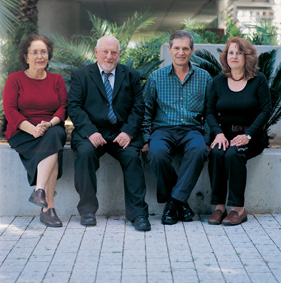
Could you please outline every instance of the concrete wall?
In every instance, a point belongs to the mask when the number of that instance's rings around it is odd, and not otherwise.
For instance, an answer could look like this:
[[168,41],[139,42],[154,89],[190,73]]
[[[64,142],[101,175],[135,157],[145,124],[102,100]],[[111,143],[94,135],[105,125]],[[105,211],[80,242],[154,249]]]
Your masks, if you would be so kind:
[[47,36],[51,34],[63,35],[69,38],[74,34],[78,34],[80,25],[80,2],[76,1],[62,0],[50,0],[46,1],[38,1],[38,24],[40,33]]
[[[281,149],[266,149],[264,153],[248,162],[248,171],[246,197],[246,202],[245,206],[249,212],[256,213],[281,213],[281,185],[280,181],[281,169]],[[39,215],[41,209],[27,201],[33,189],[29,187],[26,176],[26,172],[20,161],[18,154],[7,145],[0,144],[0,216],[27,215]],[[98,198],[100,202],[100,207],[97,213],[99,215],[124,215],[124,200],[122,171],[118,162],[108,155],[104,155],[101,159],[101,164],[100,168],[97,172],[98,184]],[[78,213],[76,208],[79,197],[74,187],[74,163],[75,155],[67,146],[64,152],[64,164],[63,168],[64,172],[62,178],[58,181],[56,190],[58,194],[55,199],[56,209],[59,215],[77,215]],[[189,200],[190,205],[196,213],[210,213],[212,209],[210,202],[210,197],[211,193],[206,161],[205,166],[194,190]],[[147,162],[143,160],[143,166],[145,173],[147,188],[146,200],[149,205],[150,213],[161,214],[165,205],[156,203],[156,180]],[[175,161],[177,167],[179,164],[179,157],[178,156]]]

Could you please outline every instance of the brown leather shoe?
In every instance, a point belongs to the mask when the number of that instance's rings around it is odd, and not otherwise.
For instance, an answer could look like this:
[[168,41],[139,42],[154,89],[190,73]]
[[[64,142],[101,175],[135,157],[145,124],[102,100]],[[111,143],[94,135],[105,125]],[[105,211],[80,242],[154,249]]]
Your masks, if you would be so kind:
[[226,209],[223,213],[221,210],[215,210],[212,214],[208,220],[208,223],[211,225],[219,225],[221,224],[223,219],[227,216],[227,212]]
[[29,202],[33,202],[32,203],[41,207],[43,207],[47,208],[48,206],[46,199],[46,195],[44,190],[42,189],[37,189],[39,190],[34,190],[31,195],[29,199]]
[[237,212],[233,210],[229,213],[227,217],[223,219],[222,224],[222,225],[229,226],[239,225],[240,224],[247,221],[247,211],[244,209],[243,215],[239,216],[238,212]]
[[40,221],[44,224],[49,227],[62,227],[62,223],[60,219],[58,217],[54,208],[50,208],[44,213],[42,207],[40,217]]

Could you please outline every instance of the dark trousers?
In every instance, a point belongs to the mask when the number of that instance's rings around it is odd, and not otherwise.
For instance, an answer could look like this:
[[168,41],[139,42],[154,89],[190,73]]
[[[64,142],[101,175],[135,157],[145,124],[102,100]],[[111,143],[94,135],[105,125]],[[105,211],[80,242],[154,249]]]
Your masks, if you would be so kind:
[[75,162],[75,187],[80,196],[80,200],[77,207],[80,215],[90,212],[96,213],[98,206],[98,200],[96,196],[97,190],[96,170],[99,168],[99,158],[106,152],[119,161],[123,171],[125,195],[125,200],[126,216],[129,221],[133,221],[137,216],[142,215],[148,216],[148,207],[145,201],[145,196],[146,190],[144,176],[139,157],[139,153],[140,149],[130,145],[124,149],[122,148],[116,143],[109,142],[105,145],[101,147],[95,148],[88,139],[72,142],[72,148],[78,153]]
[[263,151],[264,145],[261,141],[257,140],[251,140],[247,146],[248,150],[238,152],[237,146],[231,146],[225,151],[222,149],[218,149],[218,145],[211,151],[209,161],[209,173],[211,184],[212,189],[212,193],[211,204],[217,205],[226,203],[227,189],[227,181],[229,185],[229,191],[227,205],[230,206],[244,207],[244,197],[246,185],[247,171],[246,164],[247,160],[259,154]]
[[[206,145],[202,135],[198,130],[183,126],[174,126],[172,127],[162,127],[155,130],[152,134],[149,149],[148,157],[149,163],[157,178],[157,199],[159,203],[167,202],[171,196],[176,199],[186,203],[199,177],[204,165],[207,155]],[[176,152],[181,152],[183,156],[180,168],[178,174],[176,172],[173,165],[172,158]]]

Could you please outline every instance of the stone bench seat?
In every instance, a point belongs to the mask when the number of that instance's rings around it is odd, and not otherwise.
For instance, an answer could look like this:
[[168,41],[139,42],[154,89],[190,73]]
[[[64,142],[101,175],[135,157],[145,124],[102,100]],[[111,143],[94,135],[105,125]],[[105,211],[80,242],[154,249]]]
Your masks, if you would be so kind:
[[[281,213],[281,149],[271,149],[265,149],[261,155],[249,161],[247,166],[248,170],[245,207],[251,213]],[[17,216],[40,215],[40,208],[35,206],[27,201],[32,191],[27,181],[26,172],[21,162],[17,153],[7,144],[0,144],[0,216]],[[109,155],[105,154],[100,160],[100,167],[97,172],[98,186],[98,197],[100,206],[97,212],[98,215],[124,215],[123,175],[119,163]],[[56,190],[58,194],[55,198],[56,209],[59,215],[78,215],[77,206],[79,197],[74,187],[74,167],[75,153],[73,153],[69,146],[66,146],[64,152],[64,159],[63,174],[62,178],[58,180]],[[195,213],[206,214],[211,212],[210,198],[211,192],[208,174],[207,161],[189,200],[189,204]],[[149,212],[152,214],[161,214],[165,204],[158,204],[156,200],[156,180],[146,160],[142,160],[146,179],[147,189],[146,200],[149,206]],[[175,159],[176,167],[180,162],[180,158],[178,155]]]

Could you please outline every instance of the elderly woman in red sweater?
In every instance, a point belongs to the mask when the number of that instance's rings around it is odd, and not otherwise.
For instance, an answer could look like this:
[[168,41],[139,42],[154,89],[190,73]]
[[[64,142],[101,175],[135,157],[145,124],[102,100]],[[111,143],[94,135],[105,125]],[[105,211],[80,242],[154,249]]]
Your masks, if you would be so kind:
[[54,227],[61,227],[62,223],[56,213],[54,206],[54,196],[56,181],[62,174],[62,153],[66,138],[64,126],[64,122],[66,118],[67,94],[65,84],[61,76],[46,71],[53,52],[53,42],[44,36],[34,34],[25,39],[20,45],[19,58],[24,68],[24,70],[10,74],[6,82],[3,94],[3,103],[5,115],[8,122],[7,129],[5,133],[10,146],[17,151],[23,164],[27,171],[28,181],[30,186],[37,185],[30,197],[29,201],[41,207],[40,221],[47,226]]

